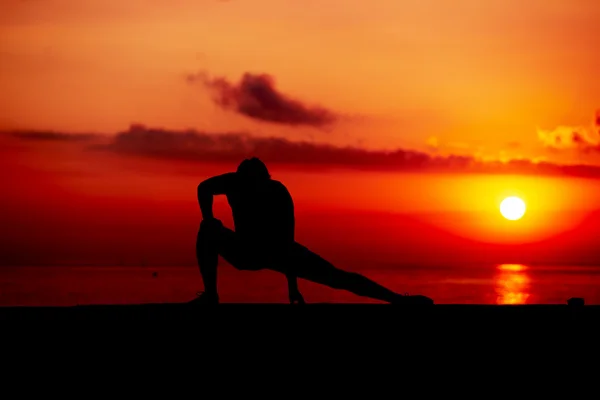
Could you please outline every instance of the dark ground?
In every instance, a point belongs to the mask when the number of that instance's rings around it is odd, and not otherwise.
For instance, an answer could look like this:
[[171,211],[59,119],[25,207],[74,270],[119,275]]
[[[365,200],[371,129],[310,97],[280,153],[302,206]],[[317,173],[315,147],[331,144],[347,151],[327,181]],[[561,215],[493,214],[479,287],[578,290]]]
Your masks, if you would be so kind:
[[536,305],[517,305],[501,306],[479,305],[436,305],[431,307],[413,306],[399,306],[383,304],[335,304],[327,303],[300,305],[278,304],[238,304],[224,303],[215,307],[181,304],[103,305],[91,305],[68,307],[10,307],[0,308],[0,324],[6,329],[18,329],[33,326],[49,328],[76,324],[81,328],[94,326],[142,329],[163,326],[196,328],[206,330],[214,326],[237,332],[268,333],[289,325],[299,328],[316,328],[322,332],[342,332],[350,336],[357,332],[382,335],[413,329],[458,330],[517,330],[546,328],[551,329],[571,329],[592,328],[600,323],[600,306]]
[[[165,371],[175,368],[186,370],[194,376],[188,378],[193,385],[207,380],[202,371],[211,371],[218,376],[258,374],[260,382],[274,379],[269,373],[291,376],[305,383],[341,370],[379,376],[391,372],[394,381],[406,383],[408,370],[417,379],[424,379],[432,373],[445,375],[453,373],[470,381],[474,372],[498,378],[500,372],[525,379],[543,368],[559,374],[590,370],[586,365],[597,365],[597,351],[600,335],[600,306],[535,305],[519,306],[436,305],[431,307],[395,306],[384,304],[222,304],[216,307],[203,307],[184,304],[149,304],[145,305],[107,305],[47,308],[0,308],[0,339],[4,363],[15,371],[37,368],[47,373],[60,371],[60,365],[66,365],[85,374],[92,370],[111,374],[117,369],[131,375],[142,368]],[[164,375],[146,375],[147,384]],[[355,383],[346,381],[344,388],[348,390]]]

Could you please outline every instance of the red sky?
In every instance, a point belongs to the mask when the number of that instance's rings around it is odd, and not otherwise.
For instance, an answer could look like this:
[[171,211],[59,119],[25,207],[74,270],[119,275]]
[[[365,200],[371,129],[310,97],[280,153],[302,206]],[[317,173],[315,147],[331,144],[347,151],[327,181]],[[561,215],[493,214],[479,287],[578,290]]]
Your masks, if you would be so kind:
[[[382,263],[492,260],[600,262],[594,252],[600,217],[600,113],[600,52],[600,3],[594,0],[473,1],[389,0],[370,2],[349,0],[315,1],[87,1],[67,0],[23,1],[0,0],[0,131],[0,151],[2,264],[194,264],[193,244],[200,217],[194,194],[197,183],[210,175],[233,170],[243,157],[258,154],[293,194],[297,209],[299,238],[332,259],[348,264],[375,257]],[[500,218],[497,203],[510,193],[522,196],[529,208],[524,219],[513,224]],[[225,202],[218,202],[220,215],[227,221]]]

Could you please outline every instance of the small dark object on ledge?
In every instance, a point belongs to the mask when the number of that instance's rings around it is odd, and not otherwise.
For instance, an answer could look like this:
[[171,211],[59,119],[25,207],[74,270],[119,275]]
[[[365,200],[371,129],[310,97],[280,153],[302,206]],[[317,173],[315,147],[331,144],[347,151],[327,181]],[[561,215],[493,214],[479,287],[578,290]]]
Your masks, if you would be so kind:
[[153,272],[152,276],[155,278],[159,275],[158,274],[157,272]]
[[570,298],[567,302],[568,305],[571,306],[583,306],[584,304],[584,299],[582,298]]

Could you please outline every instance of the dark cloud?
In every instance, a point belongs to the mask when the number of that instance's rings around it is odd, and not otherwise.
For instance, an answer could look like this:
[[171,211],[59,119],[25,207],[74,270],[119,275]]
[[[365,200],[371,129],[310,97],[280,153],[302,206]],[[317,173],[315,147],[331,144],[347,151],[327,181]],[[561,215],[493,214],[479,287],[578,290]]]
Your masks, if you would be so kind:
[[78,141],[76,142],[85,141],[89,141],[95,139],[99,137],[99,135],[93,134],[88,134],[84,133],[78,134],[63,133],[51,131],[15,131],[8,134],[23,140],[40,141]]
[[472,161],[466,157],[458,157],[434,158],[422,152],[399,149],[391,152],[373,151],[352,147],[339,147],[330,145],[305,142],[294,142],[286,139],[273,137],[265,138],[256,137],[243,133],[230,133],[214,134],[192,131],[175,131],[147,128],[142,125],[134,125],[127,131],[118,133],[110,144],[98,147],[120,153],[143,155],[153,157],[216,162],[238,162],[245,158],[254,156],[262,159],[266,162],[271,163],[305,166],[336,167],[347,167],[363,169],[402,170],[421,170],[431,168],[441,168],[449,166],[465,166]]
[[245,158],[254,156],[260,158],[268,164],[285,165],[300,169],[321,168],[344,168],[364,170],[419,172],[457,173],[515,174],[532,175],[559,175],[600,178],[600,167],[584,165],[561,165],[544,162],[537,163],[527,160],[513,160],[506,163],[499,162],[483,161],[467,156],[436,156],[422,152],[404,149],[389,151],[370,150],[354,147],[339,147],[330,145],[305,142],[294,142],[280,138],[260,138],[241,133],[212,134],[194,131],[174,131],[148,128],[142,125],[134,125],[129,130],[118,133],[108,145],[97,146],[96,148],[124,154],[140,155],[150,157],[205,162],[218,162],[237,163]]
[[329,110],[318,106],[308,106],[301,101],[290,97],[278,91],[273,77],[266,74],[257,74],[245,73],[237,84],[232,83],[222,77],[211,78],[204,72],[190,74],[186,78],[189,83],[200,83],[206,86],[213,94],[213,101],[223,109],[230,110],[254,119],[267,122],[295,126],[303,125],[317,127],[322,127],[335,122],[337,116]]
[[[494,161],[483,161],[474,157],[462,155],[441,156],[407,149],[398,149],[391,151],[370,150],[358,147],[344,147],[308,142],[296,142],[281,138],[271,137],[257,137],[241,132],[219,133],[198,132],[194,130],[178,131],[156,128],[150,128],[140,124],[134,124],[126,131],[120,132],[113,136],[89,134],[73,134],[54,132],[32,131],[12,132],[11,135],[22,140],[37,141],[84,142],[88,149],[108,151],[125,155],[133,155],[159,159],[182,160],[200,162],[238,164],[243,158],[258,157],[269,164],[283,165],[298,169],[324,169],[342,168],[359,170],[413,172],[459,173],[509,174],[548,176],[570,176],[594,178],[600,178],[600,166],[582,165],[562,165],[545,162],[535,162],[523,159],[506,162]],[[96,137],[100,140],[92,142]]]

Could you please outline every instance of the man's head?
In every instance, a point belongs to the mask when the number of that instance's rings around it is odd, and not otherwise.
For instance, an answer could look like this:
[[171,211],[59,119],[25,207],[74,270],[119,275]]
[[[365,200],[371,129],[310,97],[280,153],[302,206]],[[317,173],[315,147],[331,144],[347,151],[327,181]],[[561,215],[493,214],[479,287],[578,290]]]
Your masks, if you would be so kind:
[[240,163],[237,169],[237,174],[241,176],[245,179],[249,181],[256,181],[267,180],[271,178],[266,165],[262,161],[255,157],[246,159]]

